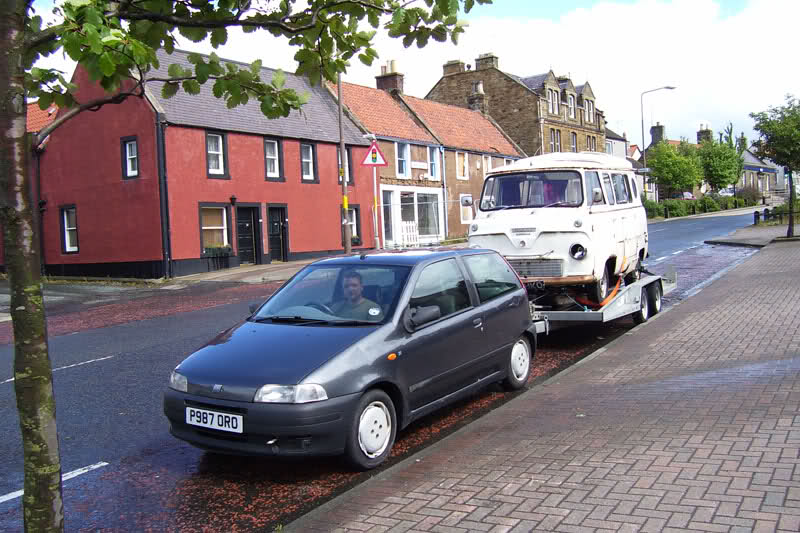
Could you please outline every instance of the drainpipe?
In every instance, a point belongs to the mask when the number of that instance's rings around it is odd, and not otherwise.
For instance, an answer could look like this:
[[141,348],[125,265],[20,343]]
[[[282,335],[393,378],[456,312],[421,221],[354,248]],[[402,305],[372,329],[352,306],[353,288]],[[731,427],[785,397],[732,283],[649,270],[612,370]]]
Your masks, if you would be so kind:
[[449,233],[448,220],[447,196],[446,177],[446,163],[445,150],[444,146],[440,145],[439,148],[442,158],[442,183],[443,195],[442,194],[443,201],[444,227],[445,237],[445,241]]
[[157,113],[156,118],[156,135],[157,159],[159,182],[159,197],[161,221],[162,251],[164,277],[168,278],[172,277],[172,269],[168,194],[166,167],[165,130],[168,125],[164,113]]
[[[40,161],[42,150],[39,146],[33,149],[33,153],[36,160],[36,187],[35,204],[38,210],[39,238],[40,271],[43,276],[45,275],[45,264],[46,266],[44,247],[44,229],[43,218],[46,207],[45,208],[46,202],[41,199],[41,176]],[[33,137],[35,138],[35,133]]]

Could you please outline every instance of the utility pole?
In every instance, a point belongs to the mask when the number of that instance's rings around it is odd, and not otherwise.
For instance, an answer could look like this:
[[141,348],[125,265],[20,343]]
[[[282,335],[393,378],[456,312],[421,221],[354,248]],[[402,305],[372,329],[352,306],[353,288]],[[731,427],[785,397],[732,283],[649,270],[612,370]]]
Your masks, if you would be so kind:
[[343,110],[341,73],[337,73],[338,107],[339,131],[340,138],[339,147],[339,174],[342,186],[342,214],[341,218],[343,227],[344,241],[344,254],[349,256],[352,252],[352,234],[348,216],[347,180],[344,171],[346,153],[343,135]]

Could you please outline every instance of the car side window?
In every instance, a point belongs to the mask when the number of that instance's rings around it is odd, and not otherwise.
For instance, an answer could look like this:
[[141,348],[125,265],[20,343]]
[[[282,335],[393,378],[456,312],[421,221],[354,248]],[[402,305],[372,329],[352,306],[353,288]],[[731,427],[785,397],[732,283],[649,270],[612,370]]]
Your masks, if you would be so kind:
[[440,307],[441,317],[446,317],[471,306],[465,280],[454,258],[427,265],[421,273],[416,283],[410,302],[410,308],[434,306]]
[[616,174],[615,172],[612,176],[617,204],[630,203],[630,192],[628,183],[624,174]]
[[477,289],[480,302],[483,303],[501,295],[520,289],[521,285],[517,276],[503,259],[497,254],[482,254],[470,255],[463,258]]
[[599,175],[599,173],[594,171],[586,171],[585,176],[587,205],[602,205],[606,202],[602,199],[598,202],[593,202],[593,190],[597,188],[602,190],[602,187]]
[[604,191],[605,193],[607,203],[611,205],[615,204],[614,191],[611,179],[609,175],[604,173],[603,176]]

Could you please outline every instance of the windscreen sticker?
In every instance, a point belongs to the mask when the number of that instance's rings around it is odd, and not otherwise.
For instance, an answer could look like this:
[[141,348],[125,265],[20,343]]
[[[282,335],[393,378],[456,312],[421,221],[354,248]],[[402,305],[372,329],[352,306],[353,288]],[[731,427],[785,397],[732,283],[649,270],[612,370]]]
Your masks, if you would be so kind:
[[380,313],[381,312],[379,308],[375,307],[368,309],[368,313],[372,316],[378,316]]

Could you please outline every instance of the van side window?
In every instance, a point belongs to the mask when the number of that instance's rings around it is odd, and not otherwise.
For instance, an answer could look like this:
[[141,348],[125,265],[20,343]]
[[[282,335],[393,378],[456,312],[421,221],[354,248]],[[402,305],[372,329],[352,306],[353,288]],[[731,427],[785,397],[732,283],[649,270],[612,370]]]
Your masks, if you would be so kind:
[[630,203],[630,194],[629,185],[625,175],[623,174],[612,174],[612,176],[614,187],[614,191],[616,198],[617,204]]
[[604,191],[605,193],[607,203],[611,205],[615,204],[614,192],[614,188],[612,184],[611,179],[609,175],[604,173],[603,176]]
[[605,203],[603,199],[597,202],[593,202],[593,190],[597,188],[602,190],[602,186],[598,172],[592,171],[586,171],[585,174],[587,205],[602,205]]
[[634,176],[630,178],[630,181],[633,193],[632,197],[632,201],[636,202],[635,201],[635,199],[639,197],[639,195],[637,189],[636,177]]

